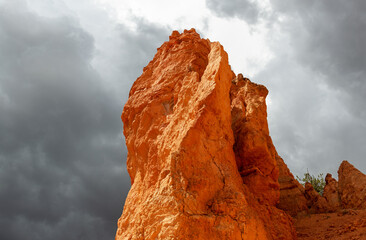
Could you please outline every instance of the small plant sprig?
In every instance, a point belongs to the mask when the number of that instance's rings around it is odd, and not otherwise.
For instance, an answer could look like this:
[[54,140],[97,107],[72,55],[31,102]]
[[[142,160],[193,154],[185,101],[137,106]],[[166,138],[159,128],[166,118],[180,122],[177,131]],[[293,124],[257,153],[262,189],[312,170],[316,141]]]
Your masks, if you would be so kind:
[[313,174],[312,176],[307,169],[307,172],[305,173],[303,178],[301,178],[298,176],[296,176],[297,180],[303,185],[305,186],[305,183],[308,182],[311,184],[312,184],[313,188],[321,195],[323,195],[324,188],[326,183],[325,182],[323,175],[324,175],[323,173],[319,174],[316,178]]

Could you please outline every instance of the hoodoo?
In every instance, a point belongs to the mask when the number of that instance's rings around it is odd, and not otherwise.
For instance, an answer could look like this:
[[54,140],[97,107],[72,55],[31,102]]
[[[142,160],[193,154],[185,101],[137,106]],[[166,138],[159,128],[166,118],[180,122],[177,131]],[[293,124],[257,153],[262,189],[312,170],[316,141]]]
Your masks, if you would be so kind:
[[230,68],[227,54],[219,43],[203,39],[192,29],[181,33],[174,31],[170,37],[158,50],[154,58],[144,69],[143,73],[132,86],[129,97],[122,114],[126,143],[128,150],[127,168],[131,178],[132,185],[126,200],[122,216],[119,220],[116,239],[249,239],[253,240],[296,239],[296,234],[291,216],[276,207],[280,202],[280,192],[278,155],[270,137],[268,129],[265,99],[268,92],[264,86],[253,83],[240,74],[236,76]]
[[338,177],[339,181],[338,185],[339,191],[339,197],[341,201],[342,208],[366,209],[366,175],[364,174],[347,161],[343,161],[340,166],[338,172]]

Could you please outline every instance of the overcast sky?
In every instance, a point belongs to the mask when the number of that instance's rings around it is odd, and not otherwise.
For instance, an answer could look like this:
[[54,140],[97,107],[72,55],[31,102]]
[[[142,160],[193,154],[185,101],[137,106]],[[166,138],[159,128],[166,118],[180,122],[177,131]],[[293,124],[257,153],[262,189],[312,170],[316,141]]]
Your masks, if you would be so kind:
[[267,1],[243,0],[222,1],[218,0],[189,0],[183,1],[161,0],[149,1],[93,0],[0,0],[0,239],[9,240],[114,239],[117,221],[121,213],[130,182],[126,167],[126,152],[120,116],[131,85],[173,30],[196,28],[202,37],[220,42],[228,53],[231,66],[236,73],[242,73],[253,81],[263,84],[271,91],[267,100],[270,132],[278,151],[294,174],[300,175],[308,169],[313,174],[332,172],[335,176],[341,160],[346,159],[366,173],[366,1],[315,1],[285,0]]

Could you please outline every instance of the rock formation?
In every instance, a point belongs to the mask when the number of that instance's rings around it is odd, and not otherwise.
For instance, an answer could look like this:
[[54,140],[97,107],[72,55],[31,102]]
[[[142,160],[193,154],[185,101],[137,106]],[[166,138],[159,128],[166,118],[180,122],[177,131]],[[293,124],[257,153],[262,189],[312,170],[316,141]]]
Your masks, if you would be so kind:
[[328,204],[328,207],[329,211],[335,211],[339,209],[340,207],[340,203],[338,191],[338,184],[337,180],[333,178],[331,174],[328,173],[325,178],[326,184],[324,188],[323,196],[326,200]]
[[276,157],[277,153],[270,137],[268,128],[266,106],[265,99],[269,91],[264,86],[253,83],[248,79],[239,74],[237,78],[233,81],[230,92],[231,104],[232,127],[235,139],[234,147],[235,157],[239,172],[242,177],[243,181],[260,202],[266,202],[274,206],[279,202],[279,185],[278,181],[279,171],[276,161]]
[[[219,43],[200,38],[193,28],[181,34],[175,30],[170,37],[158,50],[154,58],[144,69],[142,74],[135,82],[130,91],[130,95],[122,114],[126,143],[128,150],[127,168],[131,178],[131,188],[125,203],[123,213],[118,222],[116,240],[168,239],[213,239],[292,240],[297,239],[291,216],[301,216],[309,213],[338,212],[338,217],[342,208],[366,209],[366,176],[346,161],[342,162],[338,172],[339,183],[327,173],[323,197],[308,183],[303,187],[293,176],[284,161],[277,153],[269,134],[265,101],[268,91],[264,86],[253,83],[241,74],[235,75],[229,66],[227,54]],[[314,223],[303,220],[299,225],[299,236],[306,238],[315,234],[307,233],[306,227]]]
[[313,214],[317,213],[321,213],[328,212],[329,210],[328,204],[325,198],[318,193],[309,182],[306,182],[305,185],[305,191],[304,195],[307,200],[307,205],[310,213],[314,213]]
[[279,178],[280,188],[280,203],[278,204],[278,208],[283,209],[292,216],[296,216],[300,213],[317,213],[334,212],[343,209],[366,209],[366,176],[347,161],[343,161],[338,170],[338,182],[328,173],[325,178],[326,184],[324,188],[323,196],[316,192],[309,182],[305,184],[305,189],[295,180],[282,159],[279,158],[277,162],[280,170]]
[[129,97],[122,114],[122,118],[128,151],[127,168],[131,178],[132,185],[126,200],[122,216],[119,220],[116,239],[247,239],[255,240],[280,239],[297,239],[291,217],[275,207],[279,200],[278,170],[276,159],[278,157],[268,133],[265,102],[267,91],[263,86],[252,83],[240,75],[236,77],[229,66],[227,54],[219,43],[203,39],[192,29],[181,34],[174,30],[169,40],[161,46],[155,56],[132,86]]
[[339,195],[341,202],[342,208],[366,209],[366,175],[361,172],[357,169],[351,164],[347,161],[343,161],[340,166],[338,172],[338,177]]
[[276,158],[279,169],[279,173],[280,195],[280,200],[278,205],[277,205],[279,209],[281,209],[285,211],[292,216],[296,216],[299,214],[308,214],[307,200],[305,197],[305,189],[294,177],[281,157],[277,156]]
[[290,228],[290,218],[280,210],[275,207],[278,203],[280,194],[278,181],[279,171],[276,161],[277,153],[269,135],[265,98],[269,92],[264,86],[257,84],[251,82],[248,78],[244,78],[242,74],[238,74],[232,81],[230,93],[231,106],[232,128],[235,140],[233,148],[234,150],[237,168],[245,185],[256,199],[254,201],[248,193],[247,195],[251,206],[257,210],[261,219],[264,223],[271,236],[275,236],[274,239],[289,239],[293,238],[293,232],[287,232]]
[[[299,240],[337,239],[339,240],[360,239],[366,239],[366,208],[365,204],[366,196],[366,176],[349,163],[347,161],[343,161],[338,171],[338,175],[339,183],[334,179],[331,174],[327,174],[326,179],[326,185],[323,193],[323,197],[318,194],[308,182],[306,185],[305,195],[308,199],[308,205],[310,213],[318,213],[297,218],[296,223],[297,234]],[[320,212],[328,212],[322,214]]]

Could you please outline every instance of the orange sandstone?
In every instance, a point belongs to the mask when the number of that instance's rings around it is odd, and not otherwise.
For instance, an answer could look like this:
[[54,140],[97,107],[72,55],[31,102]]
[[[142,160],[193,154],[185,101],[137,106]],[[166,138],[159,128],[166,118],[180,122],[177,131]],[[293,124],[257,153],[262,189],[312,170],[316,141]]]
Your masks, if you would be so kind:
[[296,226],[298,238],[300,240],[362,240],[366,239],[366,210],[341,210],[341,211],[334,213],[313,214],[311,215],[301,217],[296,220]]
[[330,211],[335,211],[340,208],[340,201],[338,191],[338,184],[337,180],[333,178],[331,174],[328,173],[325,178],[326,184],[324,188],[323,196],[326,200],[328,204],[328,207]]
[[310,183],[305,183],[305,188],[295,180],[285,164],[280,157],[277,162],[280,172],[279,176],[280,190],[280,202],[277,206],[281,209],[284,210],[292,216],[302,215],[310,213],[312,214],[317,213],[334,212],[339,211],[342,209],[366,209],[366,176],[347,161],[343,161],[338,170],[338,182],[328,173],[325,178],[326,184],[324,188],[323,196],[316,192]]
[[248,79],[239,74],[233,82],[230,93],[231,101],[232,127],[235,139],[234,148],[235,156],[238,169],[242,177],[243,181],[260,202],[267,202],[271,205],[275,206],[279,201],[280,193],[279,191],[280,187],[278,182],[279,170],[276,161],[276,157],[277,153],[270,137],[268,128],[266,106],[265,99],[269,91],[264,86],[253,83]]
[[366,175],[361,172],[357,169],[351,164],[347,161],[343,161],[340,166],[338,172],[339,197],[340,197],[342,207],[345,208],[366,209]]
[[292,231],[292,219],[282,211],[274,207],[278,204],[280,195],[278,179],[279,171],[276,161],[277,153],[269,135],[266,106],[265,99],[269,91],[263,86],[252,82],[248,79],[243,77],[241,73],[238,76],[232,80],[232,84],[230,92],[231,106],[232,126],[235,142],[233,147],[238,170],[245,185],[253,195],[255,200],[251,196],[251,194],[247,194],[248,199],[251,199],[250,205],[257,210],[261,219],[265,224],[270,234],[275,239],[292,239],[295,237]]
[[132,86],[129,97],[122,114],[126,143],[128,150],[127,168],[131,178],[132,185],[126,200],[122,216],[119,220],[116,236],[116,240],[129,239],[249,239],[254,240],[285,239],[296,239],[296,233],[293,227],[292,220],[286,213],[274,206],[279,200],[278,166],[275,160],[277,156],[269,136],[266,116],[265,97],[268,91],[262,86],[253,84],[248,80],[244,83],[231,83],[236,78],[230,67],[227,54],[219,43],[200,38],[193,28],[181,34],[174,31],[169,40],[161,46],[155,56]]
[[279,173],[280,195],[280,200],[277,206],[281,209],[285,211],[292,216],[296,216],[299,214],[303,215],[308,213],[307,200],[304,195],[305,193],[305,189],[294,177],[281,157],[277,156],[276,161],[277,159],[277,164],[279,168]]
[[[323,194],[324,199],[318,194],[314,192],[312,186],[307,185],[306,195],[313,195],[308,199],[313,199],[313,202],[308,202],[311,211],[318,213],[311,215],[298,217],[296,221],[296,227],[299,240],[320,240],[333,239],[337,240],[362,239],[366,239],[366,211],[365,207],[366,193],[366,176],[347,161],[343,161],[338,170],[339,183],[328,173],[325,179],[326,183]],[[325,210],[331,213],[318,214]],[[323,202],[326,198],[326,204]]]
[[328,211],[329,209],[328,204],[325,198],[318,193],[309,182],[306,182],[305,185],[305,197],[307,200],[307,205],[310,212],[311,213],[323,213]]

